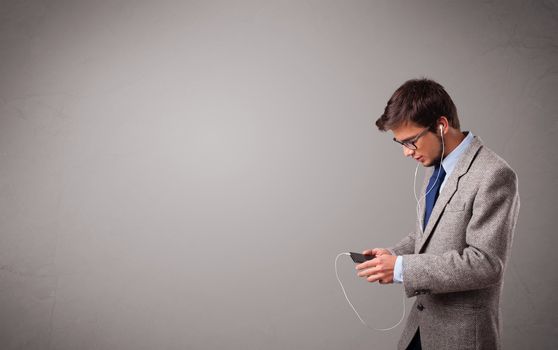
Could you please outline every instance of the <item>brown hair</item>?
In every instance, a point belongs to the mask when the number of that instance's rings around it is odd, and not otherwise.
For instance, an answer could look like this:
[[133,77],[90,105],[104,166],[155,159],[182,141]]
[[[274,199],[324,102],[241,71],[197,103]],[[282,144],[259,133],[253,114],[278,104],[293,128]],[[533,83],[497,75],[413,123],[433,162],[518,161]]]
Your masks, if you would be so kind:
[[441,85],[434,81],[429,79],[424,78],[422,79],[413,79],[406,82],[395,91],[389,100],[383,114],[376,122],[378,129],[382,131],[386,131],[399,126],[408,122],[412,122],[425,127],[430,127],[434,132],[436,129],[436,122],[441,116],[445,116],[448,120],[449,124],[454,128],[459,129],[460,125],[455,105],[449,95]]

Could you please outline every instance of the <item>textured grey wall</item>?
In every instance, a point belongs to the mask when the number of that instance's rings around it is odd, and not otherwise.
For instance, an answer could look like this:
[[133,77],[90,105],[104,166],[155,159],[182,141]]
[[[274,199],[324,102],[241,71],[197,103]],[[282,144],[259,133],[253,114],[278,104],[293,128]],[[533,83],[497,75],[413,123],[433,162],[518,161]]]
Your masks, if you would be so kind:
[[[402,328],[382,334],[363,328],[344,300],[334,275],[333,260],[338,252],[390,245],[413,228],[415,203],[412,191],[413,161],[403,157],[399,147],[372,126],[394,89],[409,78],[428,76],[445,85],[457,104],[464,130],[472,130],[514,167],[519,174],[522,205],[502,303],[505,349],[546,348],[558,338],[556,253],[558,238],[552,219],[557,210],[558,14],[557,1],[201,1],[191,2],[85,1],[2,1],[0,4],[0,345],[5,349],[393,349]],[[343,259],[339,269],[356,306],[373,326],[385,327],[397,321],[401,309],[402,287],[371,285],[357,279],[351,263]]]

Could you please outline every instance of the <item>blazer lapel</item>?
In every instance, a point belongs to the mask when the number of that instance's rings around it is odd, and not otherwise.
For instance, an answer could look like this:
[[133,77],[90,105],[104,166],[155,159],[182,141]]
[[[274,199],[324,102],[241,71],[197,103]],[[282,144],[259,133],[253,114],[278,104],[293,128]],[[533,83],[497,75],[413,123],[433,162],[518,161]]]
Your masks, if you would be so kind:
[[[447,179],[443,189],[441,191],[435,204],[427,225],[424,230],[418,250],[418,254],[422,251],[436,224],[445,207],[456,191],[458,187],[459,178],[467,172],[474,158],[478,151],[482,146],[482,140],[475,136],[469,146],[456,165],[455,169]],[[422,209],[420,214],[424,219],[424,199],[421,204]]]

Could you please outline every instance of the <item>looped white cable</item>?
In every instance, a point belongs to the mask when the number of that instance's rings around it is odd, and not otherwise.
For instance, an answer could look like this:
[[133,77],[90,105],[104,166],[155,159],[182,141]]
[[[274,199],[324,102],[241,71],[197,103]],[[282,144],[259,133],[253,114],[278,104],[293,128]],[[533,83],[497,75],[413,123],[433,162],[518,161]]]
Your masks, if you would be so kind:
[[[350,256],[350,253],[341,253],[336,256],[335,262],[335,271],[337,279],[341,287],[345,297],[347,301],[363,325],[374,330],[379,331],[388,331],[396,327],[401,324],[404,319],[406,312],[405,295],[403,298],[403,313],[400,320],[394,325],[390,327],[386,328],[375,328],[370,326],[364,321],[360,315],[356,310],[350,301],[340,279],[338,274],[337,263],[339,257],[343,255]],[[427,192],[419,199],[416,191],[416,181],[418,169],[420,164],[417,164],[414,175],[413,190],[414,195],[417,203],[416,207],[417,215],[421,232],[423,232],[423,221],[420,216],[420,201],[430,193],[435,186],[436,182],[438,181],[441,169],[438,171],[435,182],[429,190],[427,186]],[[441,168],[444,157],[445,145],[443,135],[441,136],[442,146],[442,150],[440,164]]]
[[377,331],[388,331],[393,329],[401,324],[405,317],[406,311],[405,295],[403,298],[403,312],[401,317],[399,321],[394,325],[390,327],[386,328],[377,328],[369,326],[362,318],[352,304],[349,299],[340,279],[338,274],[337,263],[339,257],[345,255],[350,256],[350,253],[341,253],[336,256],[335,262],[335,271],[337,279],[341,287],[345,297],[347,301],[359,319],[362,324],[367,327]]

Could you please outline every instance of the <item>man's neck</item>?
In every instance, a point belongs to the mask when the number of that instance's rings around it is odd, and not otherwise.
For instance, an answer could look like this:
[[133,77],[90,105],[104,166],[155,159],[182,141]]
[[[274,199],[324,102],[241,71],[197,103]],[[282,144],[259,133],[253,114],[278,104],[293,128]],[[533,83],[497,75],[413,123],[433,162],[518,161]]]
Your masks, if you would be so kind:
[[450,129],[446,135],[444,137],[444,146],[445,150],[444,153],[444,157],[448,155],[464,140],[466,136],[464,133],[457,129]]

